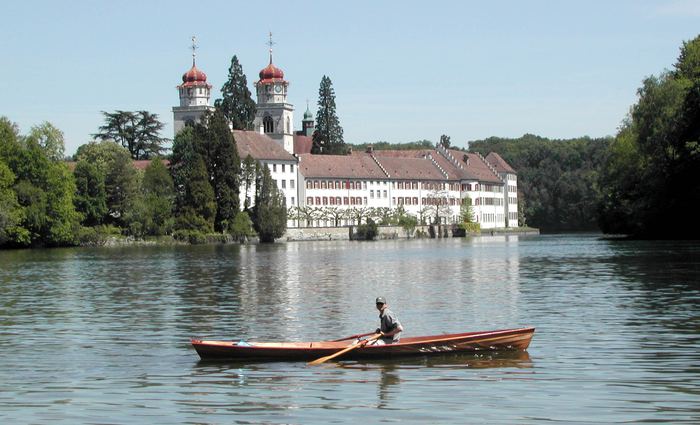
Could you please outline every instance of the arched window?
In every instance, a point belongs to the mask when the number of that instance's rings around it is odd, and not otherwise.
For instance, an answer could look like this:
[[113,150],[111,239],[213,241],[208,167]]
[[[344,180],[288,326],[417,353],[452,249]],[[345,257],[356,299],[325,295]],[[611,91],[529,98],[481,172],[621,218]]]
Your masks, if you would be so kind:
[[286,122],[286,133],[289,134],[291,133],[291,122],[289,117],[287,117]]
[[264,132],[267,133],[272,133],[273,131],[273,120],[271,116],[267,115],[263,118],[263,122]]

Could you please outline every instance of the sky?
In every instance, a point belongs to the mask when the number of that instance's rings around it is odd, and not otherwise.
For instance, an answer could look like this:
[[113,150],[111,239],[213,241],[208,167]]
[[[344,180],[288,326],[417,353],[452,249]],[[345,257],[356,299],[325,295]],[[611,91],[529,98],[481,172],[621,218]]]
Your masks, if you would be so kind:
[[197,36],[197,67],[204,71],[213,87],[211,103],[219,97],[233,54],[238,56],[252,93],[260,70],[268,64],[268,31],[273,33],[274,64],[283,70],[290,84],[288,101],[295,106],[295,128],[299,129],[307,101],[315,117],[320,80],[325,74],[332,80],[340,122],[347,143],[437,141],[442,133],[450,136],[453,146],[467,147],[467,142],[492,136],[517,137],[529,133],[551,138],[598,137],[614,135],[636,99],[636,92],[644,78],[672,68],[683,42],[700,35],[700,0],[479,1],[274,1],[261,2],[207,1],[22,1],[7,2],[1,6],[0,45],[0,113],[19,125],[22,135],[46,120],[64,132],[67,155],[89,141],[104,121],[101,111],[144,110],[157,114],[165,124],[164,137],[173,138],[172,107],[180,104],[176,87],[191,64],[191,36]]

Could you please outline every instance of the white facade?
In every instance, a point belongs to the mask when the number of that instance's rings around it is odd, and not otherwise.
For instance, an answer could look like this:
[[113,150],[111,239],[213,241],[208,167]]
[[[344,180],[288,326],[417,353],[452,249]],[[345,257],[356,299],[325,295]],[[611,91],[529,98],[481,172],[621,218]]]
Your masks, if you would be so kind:
[[[440,146],[434,150],[412,151],[394,155],[368,150],[364,155],[332,156],[301,154],[306,159],[303,164],[316,163],[312,172],[301,166],[301,157],[294,154],[293,105],[287,103],[288,84],[282,71],[273,65],[270,52],[270,64],[260,72],[260,80],[256,82],[257,110],[255,119],[256,131],[233,130],[241,160],[249,155],[268,168],[288,208],[296,207],[297,216],[287,222],[288,227],[350,225],[365,222],[368,217],[391,213],[400,208],[425,223],[439,222],[445,224],[460,223],[461,205],[465,199],[470,203],[474,221],[479,223],[482,229],[489,229],[518,226],[517,174],[497,155],[492,159],[494,165],[480,155],[450,150]],[[176,135],[189,120],[198,121],[205,112],[214,109],[209,105],[211,85],[206,82],[206,75],[195,67],[193,57],[193,66],[183,77],[183,84],[178,86],[180,105],[173,108]],[[252,207],[255,192],[254,183],[247,191],[243,183],[239,193],[241,206],[245,205],[246,197]],[[337,168],[342,168],[352,161],[360,161],[354,166],[346,167],[340,175]],[[312,123],[311,115],[308,110],[305,119]]]

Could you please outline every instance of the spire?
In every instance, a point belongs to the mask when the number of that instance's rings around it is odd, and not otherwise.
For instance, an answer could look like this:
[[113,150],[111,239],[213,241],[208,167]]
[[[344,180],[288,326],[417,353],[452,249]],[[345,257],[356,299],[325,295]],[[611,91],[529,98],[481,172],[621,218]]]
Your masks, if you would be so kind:
[[275,44],[272,39],[272,34],[273,33],[269,32],[269,40],[267,44],[269,45],[269,62],[271,65],[273,61],[272,56],[272,50],[273,52],[272,46]]
[[191,38],[192,40],[192,44],[191,48],[192,50],[193,68],[195,65],[196,50],[198,46],[196,44],[196,36],[192,36]]

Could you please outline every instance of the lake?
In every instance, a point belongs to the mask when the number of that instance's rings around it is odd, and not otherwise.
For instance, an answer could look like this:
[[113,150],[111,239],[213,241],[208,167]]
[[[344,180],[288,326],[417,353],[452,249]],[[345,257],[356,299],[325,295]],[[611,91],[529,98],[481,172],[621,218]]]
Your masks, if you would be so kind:
[[[27,424],[129,423],[272,424],[378,423],[454,423],[531,424],[549,422],[592,424],[629,423],[700,423],[700,243],[605,240],[596,235],[578,235],[493,236],[459,239],[359,242],[303,242],[251,245],[102,248],[0,251],[0,423]],[[405,327],[404,336],[535,326],[537,331],[527,352],[448,356],[372,362],[348,361],[311,366],[301,363],[202,363],[189,344],[189,337],[282,341],[326,340],[374,330],[379,324],[373,299],[382,294]]]

